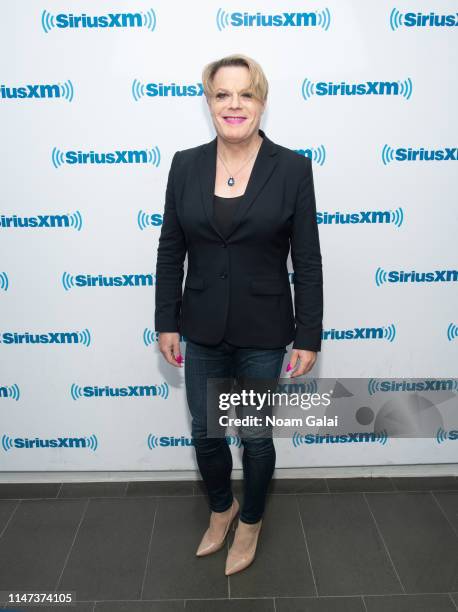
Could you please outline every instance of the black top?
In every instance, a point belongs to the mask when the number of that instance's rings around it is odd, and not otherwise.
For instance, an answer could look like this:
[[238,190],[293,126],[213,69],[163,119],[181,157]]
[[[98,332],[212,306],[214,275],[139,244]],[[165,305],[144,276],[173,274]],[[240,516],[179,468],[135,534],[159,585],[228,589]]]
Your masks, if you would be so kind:
[[222,235],[226,237],[231,226],[234,215],[240,202],[244,196],[244,194],[233,197],[221,197],[214,194],[214,218],[218,228]]

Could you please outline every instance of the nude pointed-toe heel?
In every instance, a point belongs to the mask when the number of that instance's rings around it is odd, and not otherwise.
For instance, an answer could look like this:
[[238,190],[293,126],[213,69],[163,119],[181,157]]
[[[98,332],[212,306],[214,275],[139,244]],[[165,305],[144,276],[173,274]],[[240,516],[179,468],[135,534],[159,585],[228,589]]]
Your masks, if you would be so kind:
[[[254,560],[260,531],[262,523],[262,518],[258,523],[252,524],[256,526],[252,541],[249,547],[242,552],[238,551],[237,538],[237,531],[236,533],[233,544],[229,550],[227,557],[225,571],[225,575],[228,576],[246,569]],[[240,521],[239,522],[238,530],[241,522]]]
[[208,555],[218,551],[223,547],[226,537],[231,525],[239,512],[239,504],[236,498],[234,498],[228,520],[225,526],[224,531],[220,539],[215,540],[211,533],[210,527],[206,530],[198,547],[196,552],[196,556],[200,557]]

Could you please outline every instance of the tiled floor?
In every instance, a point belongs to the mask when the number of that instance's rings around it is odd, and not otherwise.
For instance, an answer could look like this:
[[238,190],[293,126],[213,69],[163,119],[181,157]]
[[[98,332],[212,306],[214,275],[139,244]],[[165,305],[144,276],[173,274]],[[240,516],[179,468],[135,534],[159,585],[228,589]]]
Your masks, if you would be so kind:
[[[273,480],[255,562],[248,570],[228,578],[223,574],[227,547],[212,556],[195,558],[195,550],[207,525],[209,513],[201,482],[159,482],[64,484],[0,484],[0,590],[74,591],[78,603],[75,607],[35,607],[43,612],[64,609],[79,612],[232,612],[456,612],[458,608],[458,479],[454,477],[432,478],[374,478]],[[234,481],[234,493],[241,499],[241,481]]]

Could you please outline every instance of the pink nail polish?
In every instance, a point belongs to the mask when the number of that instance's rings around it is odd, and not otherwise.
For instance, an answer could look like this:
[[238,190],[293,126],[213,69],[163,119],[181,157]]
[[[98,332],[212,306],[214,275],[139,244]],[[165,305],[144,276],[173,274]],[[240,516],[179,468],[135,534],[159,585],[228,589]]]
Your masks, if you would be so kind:
[[291,366],[291,365],[289,362],[286,369],[287,373],[288,372],[292,369]]
[[182,356],[180,355],[179,355],[175,358],[177,362],[181,364],[183,360]]

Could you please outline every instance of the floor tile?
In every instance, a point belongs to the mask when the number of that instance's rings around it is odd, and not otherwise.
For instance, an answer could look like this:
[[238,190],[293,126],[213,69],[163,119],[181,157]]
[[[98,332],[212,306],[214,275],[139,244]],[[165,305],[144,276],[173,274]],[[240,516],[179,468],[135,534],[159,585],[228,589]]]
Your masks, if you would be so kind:
[[206,500],[202,497],[157,497],[157,510],[149,560],[144,584],[143,599],[193,598],[212,598],[227,597],[228,593],[227,579],[224,574],[225,558],[225,548],[209,556],[199,558],[194,554],[208,525],[210,514]]
[[367,612],[455,612],[455,607],[447,594],[429,595],[408,595],[371,597],[369,596],[364,598],[367,610]]
[[359,493],[341,493],[325,495],[299,495],[300,508],[319,596],[358,595],[373,593],[402,593],[402,588],[398,581],[368,508],[363,495]]
[[285,494],[314,493],[327,493],[328,491],[325,478],[311,478],[289,479],[277,478],[279,479],[273,479],[269,491],[273,494]]
[[450,491],[445,492],[434,492],[432,496],[436,499],[447,518],[453,526],[458,535],[458,492]]
[[273,599],[253,599],[248,599],[209,600],[186,600],[185,612],[274,612],[274,606]]
[[[223,550],[206,558],[195,558],[195,550],[208,524],[209,514],[207,495],[202,481],[174,481],[59,483],[21,483],[0,485],[0,590],[54,589],[61,576],[57,589],[76,591],[77,599],[84,600],[71,609],[80,612],[234,612],[438,612],[458,612],[458,481],[457,477],[411,478],[381,478],[272,479],[255,562],[247,570],[228,578],[223,574],[227,551],[233,537],[232,531]],[[243,502],[243,480],[233,480],[233,492]],[[42,611],[70,610],[68,606],[39,607]],[[39,609],[20,604],[7,609]]]
[[268,497],[265,514],[256,552],[256,557],[252,565],[242,572],[230,576],[230,597],[263,597],[311,595],[316,594],[299,515],[296,496],[278,495]]
[[395,488],[390,478],[382,477],[378,478],[364,477],[359,478],[330,478],[326,479],[330,492],[357,492],[380,491],[393,491]]
[[193,483],[193,494],[195,495],[202,496],[206,496],[207,494],[206,489],[204,484],[202,480],[198,480]]
[[21,499],[52,498],[56,498],[57,495],[61,486],[61,483],[0,483],[0,499]]
[[458,490],[458,482],[456,478],[452,476],[443,476],[439,477],[390,477],[396,489],[400,491],[450,490]]
[[361,597],[330,597],[296,598],[280,598],[275,600],[276,612],[365,612],[363,601]]
[[69,590],[77,592],[77,598],[84,600],[108,600],[141,599],[141,588],[153,524],[156,503],[154,499],[100,499],[90,500],[76,539],[59,585],[59,590]]
[[20,503],[18,500],[0,500],[0,536],[5,528],[13,513],[15,509]]
[[[309,479],[273,479],[269,487],[268,494],[281,494],[316,493],[328,493],[325,479],[317,478],[311,478]],[[232,487],[233,493],[239,497],[243,496],[243,480],[232,480]],[[194,482],[194,490],[196,495],[206,495],[205,484],[201,481]]]
[[[74,605],[59,606],[55,605],[51,606],[29,606],[21,604],[13,605],[8,605],[7,610],[18,610],[18,612],[22,610],[28,610],[36,612],[56,612],[60,611],[73,612],[94,612],[95,602],[81,602]],[[0,608],[0,612],[4,611],[4,608]]]
[[63,483],[62,487],[59,493],[59,498],[77,498],[100,497],[124,497],[126,492],[127,484],[126,482],[89,482],[87,483]]
[[107,602],[96,602],[95,612],[184,612],[184,600],[180,601],[176,601],[150,602],[143,601]]
[[9,589],[24,590],[36,589],[45,590],[54,589],[57,583],[86,504],[85,500],[24,500],[20,504],[0,540],[0,591]]
[[138,482],[129,482],[126,492],[126,497],[168,496],[176,496],[193,495],[194,483],[193,481],[140,481]]
[[426,492],[402,492],[393,494],[369,493],[365,494],[383,537],[406,593],[439,593],[453,591],[458,573],[458,538],[430,493]]

